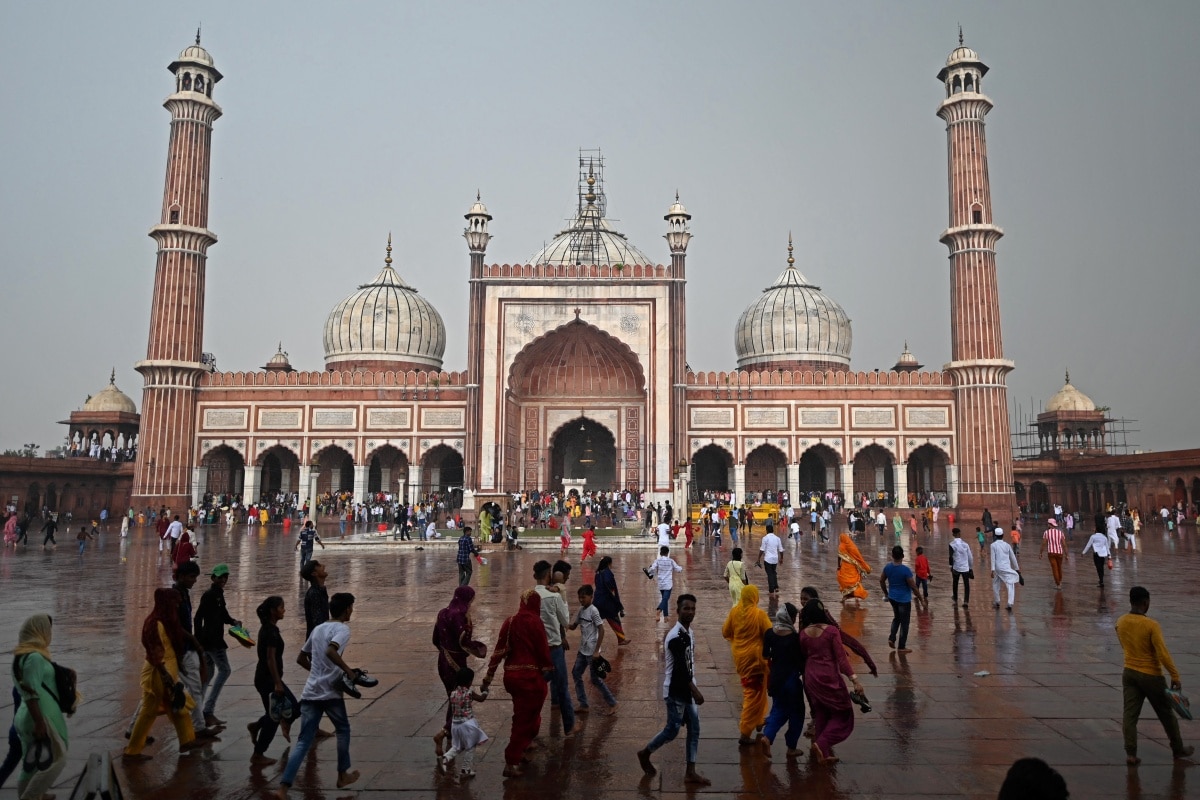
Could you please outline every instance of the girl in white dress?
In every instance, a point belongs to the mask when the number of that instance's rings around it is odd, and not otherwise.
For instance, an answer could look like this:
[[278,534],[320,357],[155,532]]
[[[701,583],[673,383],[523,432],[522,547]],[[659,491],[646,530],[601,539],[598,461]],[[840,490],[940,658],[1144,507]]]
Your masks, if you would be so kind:
[[489,739],[476,720],[473,711],[473,702],[485,702],[488,692],[486,688],[480,693],[472,691],[475,674],[472,669],[464,667],[458,671],[456,688],[451,694],[449,699],[452,717],[451,740],[453,745],[443,754],[441,766],[444,771],[458,755],[462,756],[459,772],[460,779],[464,780],[476,777],[473,767],[475,747]]

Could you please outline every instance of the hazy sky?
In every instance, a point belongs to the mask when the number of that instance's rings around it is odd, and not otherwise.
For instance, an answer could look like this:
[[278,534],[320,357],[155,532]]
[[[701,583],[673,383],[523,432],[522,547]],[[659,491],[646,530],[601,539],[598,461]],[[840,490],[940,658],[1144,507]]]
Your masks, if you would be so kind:
[[689,262],[689,363],[698,370],[733,368],[735,319],[784,267],[789,229],[803,273],[846,308],[854,327],[853,369],[890,368],[907,340],[920,361],[935,368],[949,360],[948,261],[939,237],[947,222],[945,131],[935,112],[943,93],[935,75],[956,43],[957,23],[991,70],[983,86],[996,105],[987,125],[995,220],[1007,232],[997,251],[1006,355],[1018,364],[1010,379],[1012,404],[1045,403],[1069,366],[1075,386],[1118,415],[1139,419],[1142,448],[1200,447],[1195,401],[1200,394],[1200,268],[1196,239],[1200,191],[1199,2],[716,3],[694,2],[520,3],[0,3],[0,342],[0,447],[63,441],[63,420],[116,371],[118,386],[139,401],[155,257],[147,231],[159,218],[169,118],[161,103],[174,87],[166,66],[204,24],[203,42],[226,77],[213,93],[226,115],[215,125],[210,225],[220,238],[209,257],[205,343],[223,370],[259,368],[281,342],[299,369],[323,368],[322,327],[331,307],[379,270],[388,231],[393,231],[400,274],[438,307],[448,326],[447,370],[464,370],[468,258],[460,230],[477,187],[495,218],[488,263],[521,263],[551,238],[574,207],[577,149],[599,147],[606,153],[609,217],[643,251],[667,263],[663,216],[677,189],[693,216]]

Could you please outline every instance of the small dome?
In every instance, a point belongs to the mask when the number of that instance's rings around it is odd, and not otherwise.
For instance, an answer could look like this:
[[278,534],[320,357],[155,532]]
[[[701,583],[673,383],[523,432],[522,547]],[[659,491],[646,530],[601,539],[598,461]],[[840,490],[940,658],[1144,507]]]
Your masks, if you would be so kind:
[[691,219],[691,215],[680,201],[678,191],[676,194],[675,201],[670,207],[667,214],[664,219],[668,220],[674,216],[682,216],[687,219]]
[[108,384],[99,392],[88,399],[83,406],[83,412],[116,412],[136,414],[137,410],[133,400],[118,389],[115,385],[115,368]]
[[1092,412],[1096,410],[1095,403],[1071,384],[1068,372],[1065,384],[1048,402],[1045,408],[1045,412]]
[[768,369],[775,365],[781,367],[820,369],[843,369],[849,366],[852,341],[850,320],[840,305],[825,295],[795,268],[790,236],[788,266],[764,293],[741,314],[735,332],[735,343],[739,368],[751,367]]
[[493,219],[488,210],[485,204],[481,202],[479,194],[477,192],[477,200],[471,207],[465,216],[468,219],[474,216],[482,216],[489,220]]
[[972,49],[965,46],[960,45],[949,55],[946,61],[946,66],[949,67],[961,62],[979,62],[980,60],[978,53]]
[[918,370],[923,366],[909,349],[907,341],[905,341],[903,351],[895,365],[893,366],[893,370],[900,372],[905,371],[914,371]]
[[328,369],[380,368],[401,369],[441,369],[446,340],[444,323],[436,309],[413,288],[404,282],[392,267],[390,235],[385,266],[375,278],[342,301],[329,314],[324,331],[325,360]]
[[291,372],[292,368],[287,353],[282,350],[282,345],[280,341],[276,354],[272,356],[264,367],[265,370]]
[[207,66],[213,66],[214,62],[211,56],[206,49],[197,44],[193,44],[185,48],[180,54],[178,61],[189,61],[198,62]]

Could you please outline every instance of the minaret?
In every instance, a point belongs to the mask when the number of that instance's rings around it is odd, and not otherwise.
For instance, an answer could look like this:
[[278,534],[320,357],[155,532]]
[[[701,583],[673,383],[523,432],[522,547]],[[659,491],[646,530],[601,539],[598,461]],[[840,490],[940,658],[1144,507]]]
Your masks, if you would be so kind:
[[676,191],[675,202],[670,207],[664,219],[668,224],[668,231],[665,235],[671,255],[671,282],[669,288],[670,323],[668,329],[670,356],[671,411],[670,415],[671,447],[669,455],[669,467],[671,472],[690,459],[686,435],[688,424],[686,416],[686,252],[692,236],[688,224],[691,216],[680,201]]
[[172,117],[161,219],[149,234],[158,245],[146,359],[135,364],[145,381],[133,502],[136,507],[165,505],[181,515],[191,502],[196,423],[196,388],[207,367],[201,363],[206,259],[207,249],[218,240],[208,228],[211,127],[223,112],[212,99],[213,86],[223,77],[201,44],[198,30],[195,45],[187,47],[169,67],[176,80],[175,90],[163,104]]
[[1004,232],[993,223],[985,133],[985,117],[994,104],[982,93],[981,80],[988,70],[976,52],[964,46],[960,28],[958,45],[937,77],[945,84],[946,98],[936,112],[947,124],[949,188],[949,225],[940,238],[950,251],[952,361],[945,367],[955,386],[957,427],[957,505],[964,509],[1009,510],[1013,504],[1013,475],[1007,399],[1006,376],[1015,366],[1003,355],[995,247]]
[[[467,491],[479,490],[479,469],[482,456],[482,443],[480,437],[482,410],[479,398],[479,388],[482,377],[482,349],[484,345],[485,295],[481,282],[487,245],[492,237],[488,231],[488,223],[493,219],[477,191],[476,201],[465,216],[468,224],[463,233],[468,245],[470,260],[470,289],[468,329],[467,401],[466,442],[464,464],[464,484]],[[474,506],[464,502],[464,509]]]

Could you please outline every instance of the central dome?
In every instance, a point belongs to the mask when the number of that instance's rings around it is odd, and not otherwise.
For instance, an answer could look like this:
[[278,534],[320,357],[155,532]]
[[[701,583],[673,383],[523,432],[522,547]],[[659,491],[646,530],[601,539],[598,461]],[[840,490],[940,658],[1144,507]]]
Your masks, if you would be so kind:
[[440,370],[446,342],[444,322],[436,309],[401,279],[392,266],[390,235],[384,269],[370,282],[362,285],[329,313],[324,331],[325,367],[330,370],[362,369],[367,370]]
[[739,368],[753,368],[761,370],[779,369],[844,370],[849,367],[852,339],[850,320],[840,305],[825,295],[795,268],[792,243],[789,236],[788,266],[772,285],[741,314],[735,333],[735,343]]
[[636,265],[645,266],[657,263],[629,242],[625,235],[615,230],[606,219],[606,199],[603,186],[603,158],[580,156],[581,176],[577,212],[573,220],[527,262],[532,265]]

